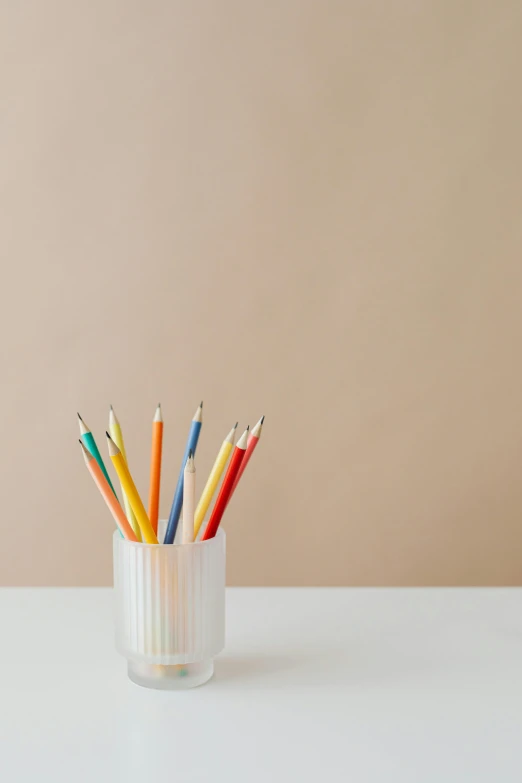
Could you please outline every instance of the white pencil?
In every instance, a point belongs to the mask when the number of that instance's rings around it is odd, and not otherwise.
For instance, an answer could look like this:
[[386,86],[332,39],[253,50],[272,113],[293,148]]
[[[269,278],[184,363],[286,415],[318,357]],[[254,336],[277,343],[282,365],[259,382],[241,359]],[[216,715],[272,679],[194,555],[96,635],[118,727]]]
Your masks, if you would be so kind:
[[194,542],[194,522],[196,502],[196,474],[194,458],[191,450],[184,469],[183,517],[182,536],[182,543],[187,544]]

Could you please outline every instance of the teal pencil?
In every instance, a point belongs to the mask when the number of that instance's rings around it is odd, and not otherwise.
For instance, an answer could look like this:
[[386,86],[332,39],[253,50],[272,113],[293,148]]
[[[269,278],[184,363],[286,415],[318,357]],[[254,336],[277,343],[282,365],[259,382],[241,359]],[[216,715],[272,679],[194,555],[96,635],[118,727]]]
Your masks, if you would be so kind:
[[79,424],[80,428],[81,440],[89,452],[93,455],[115,496],[117,497],[116,493],[97,446],[91,431],[90,430],[83,420],[80,414],[78,413]]

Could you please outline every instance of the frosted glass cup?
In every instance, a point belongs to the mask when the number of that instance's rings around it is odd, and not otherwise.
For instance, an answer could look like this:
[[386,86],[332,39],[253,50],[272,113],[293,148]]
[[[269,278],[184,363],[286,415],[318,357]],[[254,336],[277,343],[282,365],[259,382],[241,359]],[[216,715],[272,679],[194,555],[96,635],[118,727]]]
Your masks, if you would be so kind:
[[214,668],[213,658],[224,648],[225,611],[226,536],[220,529],[215,537],[207,541],[183,545],[152,545],[127,541],[117,531],[113,537],[116,649],[128,660],[128,674],[131,680],[142,686],[161,689],[185,689],[203,684],[211,678]]

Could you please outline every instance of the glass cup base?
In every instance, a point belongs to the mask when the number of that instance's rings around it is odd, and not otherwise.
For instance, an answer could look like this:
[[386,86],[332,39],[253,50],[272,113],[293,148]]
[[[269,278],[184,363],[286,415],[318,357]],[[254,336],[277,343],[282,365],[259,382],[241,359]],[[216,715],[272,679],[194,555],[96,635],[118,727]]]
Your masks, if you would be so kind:
[[165,690],[184,690],[199,686],[205,683],[212,677],[214,670],[214,664],[212,658],[204,661],[175,665],[167,665],[149,664],[128,660],[128,675],[132,682],[143,687]]

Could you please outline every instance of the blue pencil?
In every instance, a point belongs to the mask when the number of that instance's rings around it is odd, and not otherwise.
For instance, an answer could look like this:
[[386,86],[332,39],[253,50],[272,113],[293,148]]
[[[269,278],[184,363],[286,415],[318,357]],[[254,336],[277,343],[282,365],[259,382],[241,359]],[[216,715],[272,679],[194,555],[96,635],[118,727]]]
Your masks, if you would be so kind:
[[193,418],[187,441],[172,505],[163,544],[173,544],[175,537],[183,501],[184,470],[190,451],[195,455],[196,450],[202,423],[202,411],[203,403],[202,401]]

